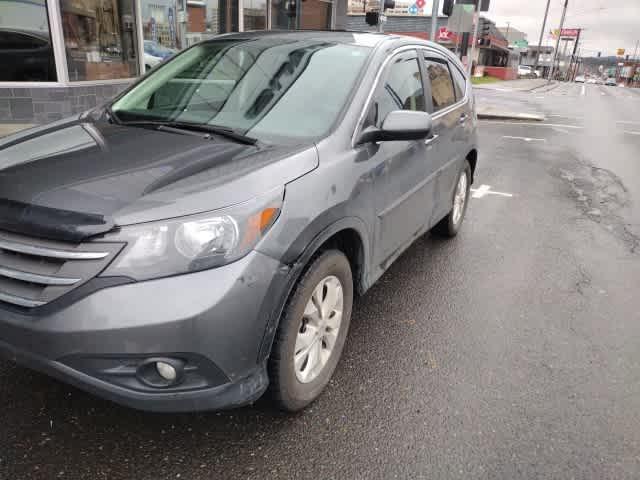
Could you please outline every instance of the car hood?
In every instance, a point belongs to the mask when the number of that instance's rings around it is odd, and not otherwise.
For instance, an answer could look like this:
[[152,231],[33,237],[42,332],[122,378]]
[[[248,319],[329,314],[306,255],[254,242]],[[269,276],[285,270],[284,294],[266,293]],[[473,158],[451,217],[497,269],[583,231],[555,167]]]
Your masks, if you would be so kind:
[[200,135],[185,135],[77,117],[31,130],[0,140],[0,229],[57,240],[79,241],[90,236],[104,233],[116,227],[198,213],[240,203],[301,176],[317,167],[318,158],[314,144],[289,146],[245,145],[219,138],[208,139]]

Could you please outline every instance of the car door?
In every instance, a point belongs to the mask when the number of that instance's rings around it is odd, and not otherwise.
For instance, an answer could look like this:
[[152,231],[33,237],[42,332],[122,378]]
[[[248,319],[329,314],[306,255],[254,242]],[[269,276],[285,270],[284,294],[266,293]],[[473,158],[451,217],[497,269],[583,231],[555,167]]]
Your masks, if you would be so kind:
[[452,132],[451,153],[451,160],[446,166],[441,177],[445,192],[449,194],[450,199],[453,195],[453,191],[465,158],[471,148],[470,141],[473,134],[473,112],[468,101],[467,90],[469,88],[466,75],[453,63],[449,61],[448,66],[452,77],[456,99],[455,107],[449,114],[455,122]]
[[[384,269],[394,257],[406,247],[424,227],[426,220],[431,214],[431,198],[435,191],[430,177],[434,170],[431,146],[423,140],[417,141],[388,141],[367,144],[364,148],[368,150],[369,161],[374,163],[374,206],[376,215],[374,255],[375,262]],[[417,50],[407,50],[394,55],[387,63],[375,90],[368,108],[362,128],[370,126],[381,127],[386,115],[395,110],[405,110],[426,111],[425,93]]]
[[462,125],[466,124],[468,119],[467,115],[461,107],[462,103],[457,101],[454,85],[448,62],[442,55],[428,50],[423,50],[423,59],[431,95],[433,127],[433,133],[437,140],[434,144],[434,159],[436,171],[436,189],[433,213],[429,220],[428,226],[432,227],[452,209],[452,189],[458,172],[461,150],[456,139],[457,129]]

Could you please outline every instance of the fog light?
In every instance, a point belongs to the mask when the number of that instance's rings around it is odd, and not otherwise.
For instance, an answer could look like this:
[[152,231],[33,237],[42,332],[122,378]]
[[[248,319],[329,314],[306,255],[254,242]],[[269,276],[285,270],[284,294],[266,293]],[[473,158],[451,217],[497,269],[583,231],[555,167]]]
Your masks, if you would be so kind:
[[175,368],[171,365],[162,361],[158,361],[156,364],[156,369],[159,375],[164,379],[170,382],[176,381],[177,376],[177,372]]

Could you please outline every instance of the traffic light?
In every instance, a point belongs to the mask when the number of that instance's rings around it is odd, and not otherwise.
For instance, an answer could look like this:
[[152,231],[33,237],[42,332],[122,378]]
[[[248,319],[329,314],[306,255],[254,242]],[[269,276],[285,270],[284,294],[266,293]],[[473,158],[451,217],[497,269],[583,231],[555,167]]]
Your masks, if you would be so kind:
[[481,19],[481,24],[480,35],[482,36],[486,36],[490,34],[491,30],[491,23],[485,19]]
[[443,3],[443,14],[446,16],[451,16],[452,12],[453,12],[454,0],[444,0]]

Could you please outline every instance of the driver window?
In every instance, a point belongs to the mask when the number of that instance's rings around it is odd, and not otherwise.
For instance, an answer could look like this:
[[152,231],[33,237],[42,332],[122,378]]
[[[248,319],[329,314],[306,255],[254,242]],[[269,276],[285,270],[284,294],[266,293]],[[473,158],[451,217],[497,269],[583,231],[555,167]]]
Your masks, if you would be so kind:
[[386,116],[393,110],[402,110],[425,111],[425,100],[419,65],[414,51],[400,54],[392,59],[387,69],[384,82],[379,85],[370,105],[365,122],[363,127],[374,126],[380,128]]

